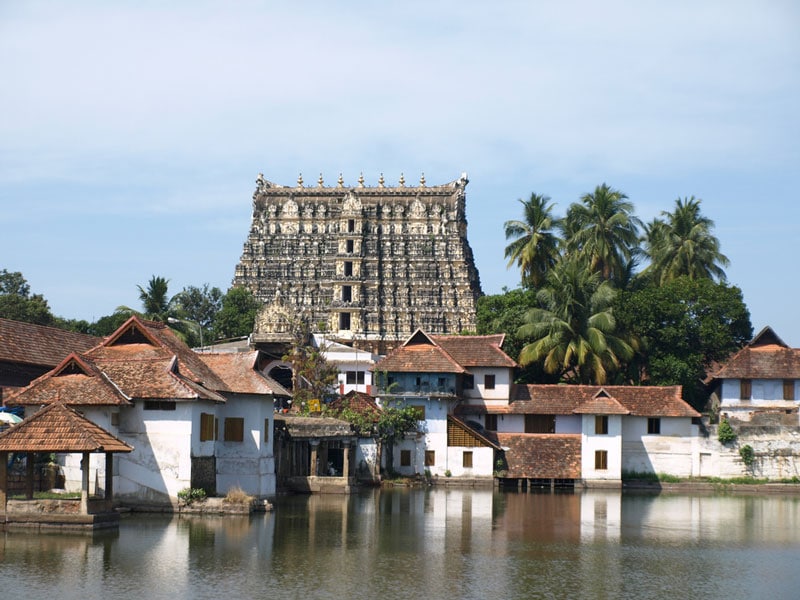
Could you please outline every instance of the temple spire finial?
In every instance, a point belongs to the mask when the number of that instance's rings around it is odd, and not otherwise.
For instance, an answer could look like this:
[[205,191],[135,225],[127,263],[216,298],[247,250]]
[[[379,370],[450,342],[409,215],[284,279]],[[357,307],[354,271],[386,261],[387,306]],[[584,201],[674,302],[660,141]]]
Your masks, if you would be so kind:
[[337,183],[337,185],[339,188],[343,188],[344,186],[343,176],[341,172],[340,172]]
[[399,180],[399,186],[401,187],[405,187],[405,183],[404,174],[401,172]]
[[385,182],[384,178],[383,173],[381,173],[379,178],[378,183],[380,188],[384,188],[385,186]]
[[364,187],[364,181],[363,172],[361,172],[358,179],[359,187],[362,188]]
[[318,179],[318,187],[321,188],[323,187],[324,183],[323,176],[321,172]]
[[420,183],[420,187],[426,187],[426,182],[424,172],[421,174]]
[[303,180],[302,173],[300,173],[297,180],[297,187],[301,188],[304,187],[303,184]]

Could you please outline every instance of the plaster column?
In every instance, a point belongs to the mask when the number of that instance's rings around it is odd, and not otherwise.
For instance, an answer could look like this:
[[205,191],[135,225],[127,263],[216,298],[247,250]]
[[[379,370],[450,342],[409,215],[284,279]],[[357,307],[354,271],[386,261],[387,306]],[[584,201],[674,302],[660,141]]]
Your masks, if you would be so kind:
[[319,440],[310,440],[311,451],[310,462],[310,476],[314,477],[318,475],[317,463],[318,459],[318,448],[320,443]]
[[350,443],[351,442],[347,441],[342,443],[344,447],[343,456],[343,476],[346,482],[349,480],[350,464],[350,458],[351,448]]
[[82,486],[81,487],[80,514],[87,515],[88,511],[89,478],[90,466],[90,456],[88,452],[84,452],[82,456],[81,463]]

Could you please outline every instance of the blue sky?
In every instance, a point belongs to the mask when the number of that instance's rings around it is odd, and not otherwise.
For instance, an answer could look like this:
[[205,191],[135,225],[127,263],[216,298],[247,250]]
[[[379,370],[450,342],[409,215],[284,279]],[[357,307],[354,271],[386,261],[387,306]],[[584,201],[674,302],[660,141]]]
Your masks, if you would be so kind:
[[517,286],[517,271],[505,269],[503,222],[522,216],[517,200],[535,192],[550,195],[559,212],[603,181],[627,194],[645,221],[672,207],[677,197],[698,196],[730,261],[728,281],[742,288],[756,331],[769,323],[791,346],[800,346],[796,241],[800,228],[800,4],[788,1],[716,2],[345,2],[31,2],[0,3],[0,268],[23,272],[33,291],[44,295],[56,315],[94,320],[122,305],[139,306],[136,287],[155,274],[169,278],[172,294],[188,285],[229,287],[250,225],[251,198],[258,172],[277,184],[292,185],[301,172],[308,185],[321,175],[332,186],[341,172],[347,185],[355,185],[360,172],[374,185],[382,172],[388,183],[417,181],[423,171],[429,185],[450,182],[467,171],[468,234],[486,294]]

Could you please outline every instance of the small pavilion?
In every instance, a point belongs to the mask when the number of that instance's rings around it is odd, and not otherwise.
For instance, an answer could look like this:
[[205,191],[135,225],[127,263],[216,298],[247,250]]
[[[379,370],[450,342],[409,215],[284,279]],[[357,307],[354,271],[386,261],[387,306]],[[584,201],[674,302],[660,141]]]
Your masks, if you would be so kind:
[[[58,400],[46,406],[31,416],[0,434],[0,526],[7,528],[11,526],[74,526],[92,528],[117,527],[119,516],[113,507],[113,454],[120,452],[132,452],[133,448]],[[34,453],[81,453],[82,485],[80,503],[76,506],[76,501],[53,501],[54,506],[43,509],[34,499]],[[26,501],[8,501],[8,461],[10,453],[26,453]],[[103,499],[89,499],[89,457],[91,453],[104,453],[106,458],[105,465],[105,493]]]

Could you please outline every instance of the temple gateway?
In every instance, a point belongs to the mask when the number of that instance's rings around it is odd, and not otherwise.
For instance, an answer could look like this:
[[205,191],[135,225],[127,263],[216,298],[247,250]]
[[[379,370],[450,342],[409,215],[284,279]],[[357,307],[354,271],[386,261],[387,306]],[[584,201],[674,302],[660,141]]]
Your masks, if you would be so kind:
[[409,337],[419,327],[431,334],[451,334],[476,330],[475,307],[482,288],[467,237],[465,202],[466,173],[457,180],[442,185],[428,186],[423,175],[416,186],[407,186],[402,175],[396,187],[386,186],[382,174],[376,186],[367,186],[361,174],[355,187],[346,187],[340,174],[337,186],[325,186],[321,175],[316,186],[305,187],[301,175],[295,186],[277,185],[259,176],[253,198],[252,224],[232,283],[249,288],[264,305],[256,321],[253,341],[257,344],[286,341],[299,322],[333,340],[384,353]]

